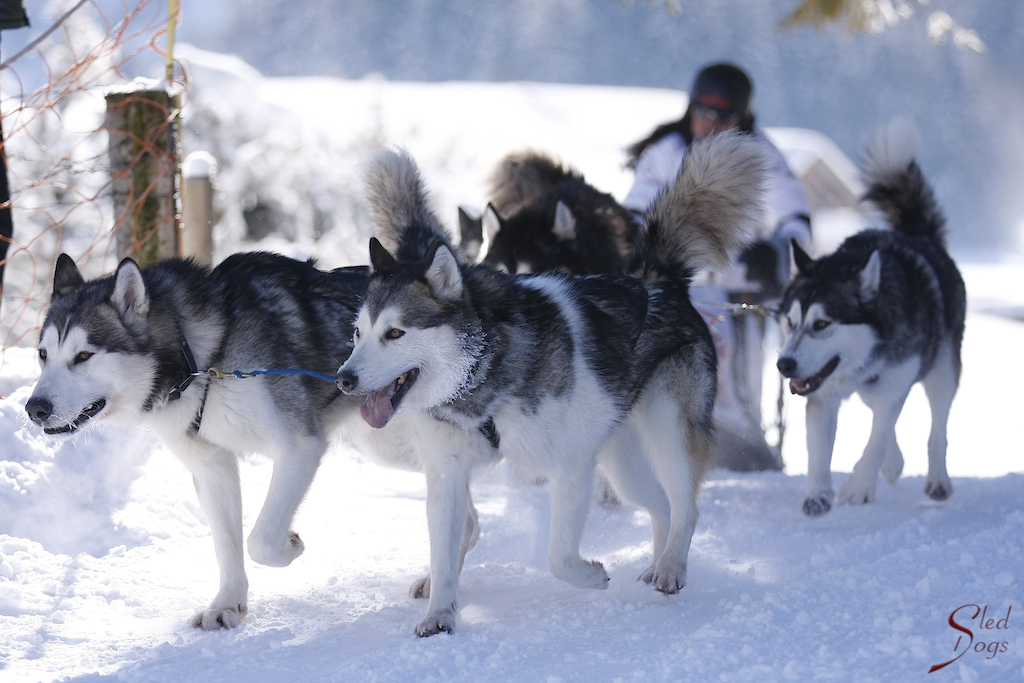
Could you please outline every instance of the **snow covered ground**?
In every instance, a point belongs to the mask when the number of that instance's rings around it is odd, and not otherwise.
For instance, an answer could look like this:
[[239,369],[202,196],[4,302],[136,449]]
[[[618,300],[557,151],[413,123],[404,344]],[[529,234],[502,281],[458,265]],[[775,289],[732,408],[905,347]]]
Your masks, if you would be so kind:
[[[459,631],[422,640],[411,634],[426,605],[407,596],[407,588],[428,566],[423,477],[380,468],[341,442],[328,456],[295,523],[308,549],[291,567],[276,570],[249,563],[251,614],[242,626],[226,633],[193,631],[186,620],[216,592],[216,568],[209,534],[186,471],[168,451],[144,432],[91,432],[56,446],[25,423],[23,406],[37,372],[32,349],[6,348],[0,375],[0,680],[279,681],[806,681],[1007,681],[1024,679],[1024,454],[1017,428],[1024,368],[1012,361],[1024,346],[1024,325],[1004,314],[1024,310],[1024,261],[1007,257],[962,264],[971,303],[964,348],[964,375],[949,428],[949,467],[956,493],[943,505],[922,494],[928,416],[922,394],[914,391],[898,427],[907,475],[894,486],[881,485],[876,505],[839,508],[814,521],[800,513],[806,467],[801,399],[789,401],[784,473],[743,474],[715,471],[704,487],[690,561],[689,584],[678,596],[664,597],[635,579],[650,562],[650,521],[634,508],[593,509],[583,541],[583,554],[602,560],[613,578],[607,591],[580,591],[549,576],[545,562],[550,511],[546,488],[515,484],[503,467],[484,472],[473,482],[483,533],[463,572]],[[594,184],[621,197],[629,181],[620,169],[622,146],[680,110],[681,102],[673,92],[520,84],[395,84],[314,79],[262,80],[256,75],[236,92],[218,81],[220,121],[244,133],[242,110],[254,131],[266,123],[264,106],[288,112],[273,129],[283,148],[295,142],[333,152],[349,166],[331,169],[334,180],[356,170],[359,152],[376,143],[402,143],[420,160],[443,216],[454,218],[454,205],[483,200],[482,177],[501,153],[525,144],[555,152],[580,167]],[[321,254],[325,265],[362,258],[366,239],[350,231],[261,242],[296,255]],[[853,400],[842,412],[833,468],[840,486],[862,450],[871,414]],[[259,190],[257,160],[273,169],[273,155],[227,159],[222,191],[229,199]],[[251,527],[270,478],[269,464],[256,457],[242,467],[247,530]],[[252,246],[239,241],[240,225],[227,214],[217,256]],[[949,626],[950,614],[965,604],[983,607],[985,624],[971,606],[954,617],[972,636]],[[954,663],[930,675],[928,669],[960,655]]]

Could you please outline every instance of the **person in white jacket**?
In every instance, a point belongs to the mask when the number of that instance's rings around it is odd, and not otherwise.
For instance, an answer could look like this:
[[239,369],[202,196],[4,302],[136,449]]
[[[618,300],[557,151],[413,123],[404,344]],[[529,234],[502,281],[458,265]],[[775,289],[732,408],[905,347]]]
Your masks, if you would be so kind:
[[696,305],[712,322],[711,329],[720,353],[719,399],[716,405],[716,420],[719,424],[720,464],[738,470],[781,468],[781,455],[766,444],[761,424],[762,325],[729,319],[727,307],[712,303],[742,300],[761,302],[778,297],[789,279],[790,241],[795,240],[806,250],[810,248],[811,234],[808,202],[802,185],[789,169],[781,153],[755,127],[751,102],[753,90],[749,77],[736,66],[723,63],[708,66],[699,72],[690,91],[688,106],[682,119],[659,126],[646,138],[628,148],[628,166],[634,170],[634,184],[622,204],[640,216],[666,186],[675,179],[693,139],[737,128],[761,141],[773,162],[765,202],[765,215],[759,231],[745,249],[735,254],[727,271],[701,274],[690,293]]
[[751,106],[752,86],[746,74],[736,66],[722,63],[709,66],[699,72],[691,89],[687,110],[680,120],[658,126],[648,137],[628,148],[628,166],[634,170],[634,184],[622,203],[628,209],[641,213],[648,208],[658,194],[676,178],[693,138],[737,128],[753,136],[763,143],[773,163],[761,230],[746,250],[736,255],[732,272],[715,274],[712,283],[727,290],[764,292],[769,295],[779,294],[788,280],[790,240],[795,238],[805,250],[810,248],[811,233],[808,202],[803,187],[790,170],[780,152],[755,127]]

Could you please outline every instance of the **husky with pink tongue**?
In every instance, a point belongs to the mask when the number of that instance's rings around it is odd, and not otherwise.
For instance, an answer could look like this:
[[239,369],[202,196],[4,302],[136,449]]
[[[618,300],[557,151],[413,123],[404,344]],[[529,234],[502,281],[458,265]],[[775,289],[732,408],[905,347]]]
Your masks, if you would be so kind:
[[[865,230],[848,238],[835,252],[815,260],[794,245],[797,274],[786,290],[779,313],[785,339],[777,365],[793,393],[806,398],[808,473],[803,512],[812,517],[827,513],[835,502],[859,505],[875,501],[880,473],[891,485],[899,478],[905,462],[896,440],[896,424],[912,386],[920,381],[930,405],[932,421],[927,444],[928,464],[925,492],[932,500],[943,501],[953,493],[946,467],[947,419],[958,387],[966,308],[964,281],[945,247],[945,220],[932,189],[915,160],[918,133],[907,121],[898,121],[881,130],[867,152],[863,172],[866,201],[884,218],[886,229]],[[856,392],[872,410],[873,420],[864,453],[836,496],[830,468],[840,403]]]
[[415,630],[421,637],[454,629],[461,555],[467,524],[467,486],[473,468],[507,458],[518,476],[550,482],[552,510],[548,566],[553,575],[579,588],[606,588],[610,577],[600,562],[581,558],[579,549],[598,460],[620,496],[649,510],[654,534],[652,565],[639,578],[663,593],[676,593],[685,585],[689,545],[697,519],[697,493],[713,452],[712,410],[716,391],[715,351],[707,325],[689,302],[688,285],[696,268],[724,262],[759,215],[765,164],[759,144],[745,136],[728,134],[696,142],[675,184],[651,207],[641,231],[637,277],[513,276],[485,266],[458,263],[450,239],[429,207],[417,165],[403,152],[383,152],[368,171],[369,198],[376,236],[370,240],[371,277],[356,321],[352,354],[337,372],[337,384],[344,393],[367,396],[361,412],[368,423],[380,428],[401,411],[427,478],[427,511],[430,546],[430,586],[427,613]]

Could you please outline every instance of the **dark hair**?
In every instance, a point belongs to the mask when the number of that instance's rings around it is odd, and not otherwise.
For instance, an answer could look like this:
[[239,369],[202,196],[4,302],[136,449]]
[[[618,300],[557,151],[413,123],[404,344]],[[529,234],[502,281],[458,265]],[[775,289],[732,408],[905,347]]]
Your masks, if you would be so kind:
[[693,103],[703,96],[713,96],[728,103],[728,107],[717,107],[726,110],[730,110],[741,113],[739,128],[742,132],[749,133],[754,129],[755,119],[750,104],[753,89],[750,80],[742,70],[730,64],[723,63],[707,66],[699,72],[689,93],[689,104],[682,119],[658,125],[652,133],[642,140],[627,147],[627,168],[635,168],[641,154],[650,146],[670,134],[679,133],[687,147],[692,143],[691,123]]

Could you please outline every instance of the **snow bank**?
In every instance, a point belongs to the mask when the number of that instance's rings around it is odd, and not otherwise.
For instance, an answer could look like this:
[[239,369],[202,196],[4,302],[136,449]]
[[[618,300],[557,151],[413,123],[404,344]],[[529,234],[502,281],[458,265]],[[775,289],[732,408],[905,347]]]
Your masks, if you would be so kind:
[[[53,444],[26,423],[23,407],[37,371],[32,350],[7,349],[0,379],[6,394],[0,408],[0,681],[100,680],[183,681],[205,678],[264,681],[648,681],[927,680],[1006,681],[1024,677],[1024,636],[1017,613],[1024,613],[1024,469],[1015,427],[1022,369],[1001,362],[1024,344],[1024,325],[974,310],[968,318],[963,383],[951,416],[949,465],[956,493],[944,504],[933,503],[922,494],[928,417],[921,398],[912,396],[898,429],[908,474],[894,486],[881,484],[876,505],[837,508],[821,519],[806,519],[798,508],[805,488],[801,404],[790,404],[785,473],[713,473],[700,495],[701,516],[693,542],[688,586],[677,596],[663,597],[635,579],[650,562],[650,526],[646,514],[627,507],[611,511],[592,508],[582,552],[603,561],[613,579],[608,591],[582,592],[552,578],[545,567],[550,508],[546,488],[516,484],[502,467],[484,472],[473,483],[484,531],[463,572],[459,631],[422,641],[411,635],[426,605],[407,596],[408,586],[429,566],[422,476],[380,468],[343,444],[328,456],[295,523],[308,549],[290,568],[272,569],[249,563],[251,613],[241,628],[209,634],[190,629],[187,619],[216,593],[216,568],[211,539],[187,472],[168,451],[142,431],[90,432],[69,443]],[[852,401],[842,412],[833,469],[840,487],[862,447],[871,415]],[[978,605],[998,621],[1009,613],[1008,628],[981,630],[970,609],[958,613],[977,643],[998,644],[997,653],[967,651],[947,620],[962,605]],[[242,467],[246,530],[251,529],[271,475],[269,464],[256,458]],[[966,267],[968,289],[983,292],[982,307],[995,306],[1017,269]],[[955,663],[928,678],[927,669],[960,655]]]
[[[608,591],[580,591],[550,577],[545,564],[550,508],[546,488],[518,485],[502,468],[486,471],[473,483],[484,532],[462,575],[460,630],[421,641],[411,635],[425,604],[407,597],[408,585],[427,568],[424,485],[419,475],[381,469],[343,446],[330,453],[296,522],[308,549],[289,569],[271,569],[249,563],[252,612],[244,625],[230,632],[204,633],[188,628],[187,619],[217,590],[212,544],[191,490],[191,480],[168,452],[156,446],[116,516],[151,540],[95,553],[60,554],[43,541],[0,534],[0,648],[11,680],[101,680],[180,681],[202,679],[336,681],[645,681],[926,680],[928,667],[952,659],[958,634],[947,623],[950,612],[967,603],[987,606],[989,616],[1010,616],[1008,630],[974,631],[977,641],[1008,643],[996,656],[971,651],[945,672],[943,680],[1014,680],[1024,668],[1024,633],[1015,619],[1024,599],[1024,513],[1020,506],[1021,473],[994,478],[954,477],[955,495],[943,505],[922,496],[923,476],[910,477],[880,490],[880,502],[868,507],[840,507],[821,519],[809,520],[799,510],[805,479],[778,473],[741,475],[716,471],[702,490],[688,586],[679,596],[663,597],[635,579],[650,562],[649,521],[635,509],[592,510],[583,544],[584,554],[603,560],[612,578]],[[251,528],[271,471],[265,462],[244,465],[246,529]],[[79,444],[79,449],[94,454],[99,445]],[[25,506],[17,514],[33,516],[37,509]],[[102,506],[110,495],[97,491]]]

